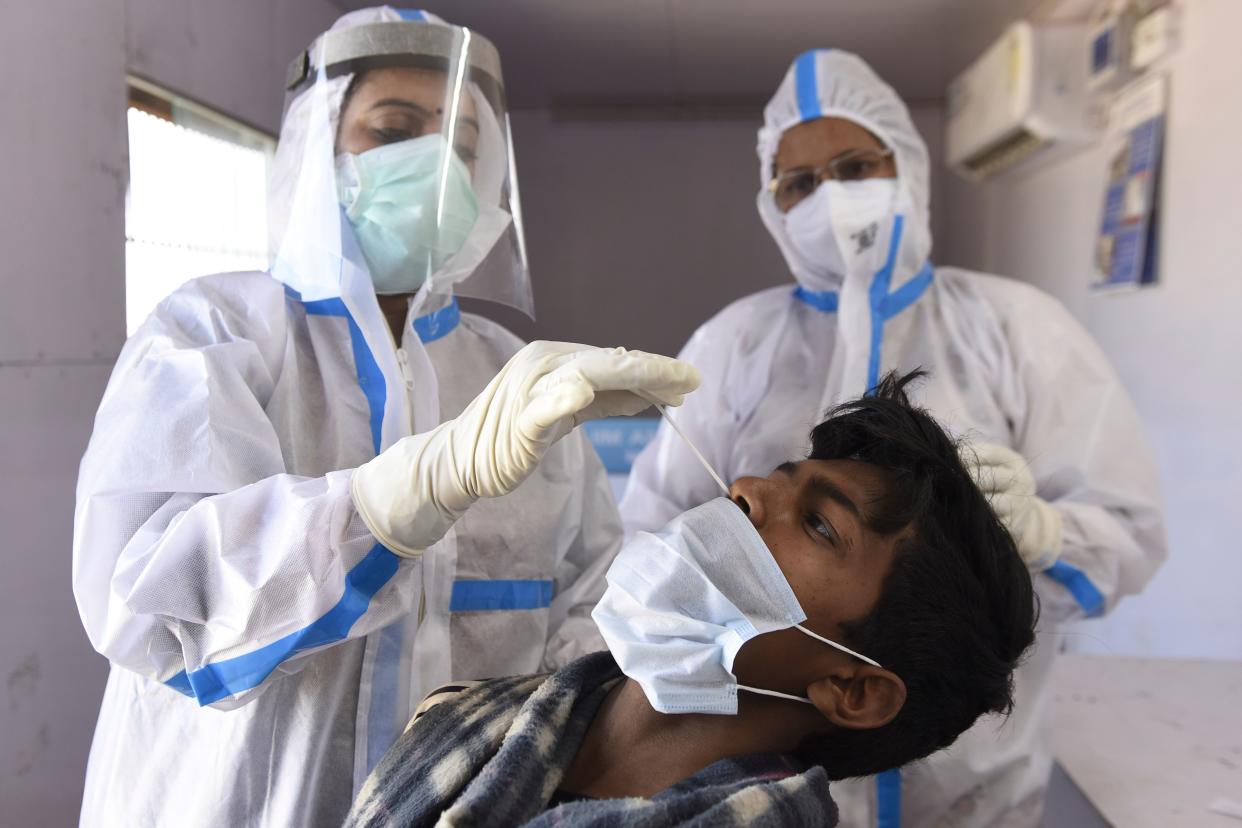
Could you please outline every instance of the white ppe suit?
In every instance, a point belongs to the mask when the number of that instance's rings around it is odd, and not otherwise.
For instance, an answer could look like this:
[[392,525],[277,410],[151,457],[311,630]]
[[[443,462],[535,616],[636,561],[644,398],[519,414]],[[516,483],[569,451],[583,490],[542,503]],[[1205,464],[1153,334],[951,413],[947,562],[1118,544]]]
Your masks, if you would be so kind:
[[[908,768],[832,785],[843,826],[1038,826],[1051,767],[1052,670],[1061,621],[1103,613],[1144,586],[1166,554],[1154,466],[1133,407],[1102,353],[1059,303],[1032,287],[997,277],[930,265],[928,154],[900,99],[858,57],[835,50],[816,50],[798,56],[768,107],[759,137],[760,212],[800,285],[768,289],[735,302],[697,329],[679,356],[699,368],[703,385],[672,418],[726,478],[768,474],[778,463],[807,456],[810,430],[832,405],[862,394],[885,372],[926,368],[931,374],[911,394],[956,436],[1009,446],[1028,461],[1040,497],[1054,505],[1064,521],[1060,560],[1033,577],[1042,606],[1036,647],[1016,672],[1016,705],[1008,720],[983,719],[946,750]],[[878,228],[876,268],[826,279],[791,243],[767,185],[780,135],[793,125],[819,117],[840,117],[859,123],[895,152],[899,193],[894,211]],[[621,509],[627,532],[656,529],[682,511],[716,496],[716,485],[666,423],[634,465]]]
[[[86,825],[339,826],[359,786],[405,724],[426,689],[453,678],[531,673],[552,668],[603,646],[589,615],[620,540],[620,524],[601,463],[580,433],[554,444],[534,474],[508,496],[478,502],[421,558],[397,557],[372,537],[350,498],[353,470],[404,437],[458,414],[522,345],[497,324],[459,311],[452,289],[488,255],[519,250],[507,197],[513,191],[506,123],[472,81],[457,86],[477,103],[480,138],[473,185],[478,192],[481,232],[413,297],[399,343],[393,341],[333,188],[333,138],[349,73],[329,77],[311,61],[310,85],[288,105],[273,174],[274,265],[271,273],[222,274],[194,280],[163,301],[123,348],[101,403],[79,477],[72,584],[88,637],[112,663],[89,763],[81,821]],[[428,17],[384,8],[347,14],[332,31],[393,21],[405,26]],[[529,297],[523,261],[504,301]]]

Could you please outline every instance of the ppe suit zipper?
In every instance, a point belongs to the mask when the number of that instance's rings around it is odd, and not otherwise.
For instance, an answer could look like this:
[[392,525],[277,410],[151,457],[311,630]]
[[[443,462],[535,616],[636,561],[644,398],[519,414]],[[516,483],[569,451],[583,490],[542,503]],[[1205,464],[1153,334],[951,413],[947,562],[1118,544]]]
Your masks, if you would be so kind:
[[[395,347],[395,352],[406,390],[408,395],[412,395],[415,383],[406,350],[401,347]],[[417,622],[420,627],[426,614],[426,594],[425,573],[420,573],[420,589]],[[413,419],[413,410],[410,414],[411,418],[410,427],[412,432],[414,426]]]
[[414,388],[414,383],[411,369],[406,351],[402,348],[396,349],[396,355],[407,391],[412,392]]
[[407,352],[404,348],[397,347],[395,351],[398,363],[406,391],[408,414],[408,426],[412,434],[415,424],[412,402],[413,392],[415,383]]
[[[404,348],[396,347],[395,352],[407,393],[412,394],[414,387],[414,382],[407,353]],[[426,612],[426,588],[425,581],[420,576],[420,589],[417,619],[419,626],[423,622]],[[413,426],[411,411],[411,431]]]

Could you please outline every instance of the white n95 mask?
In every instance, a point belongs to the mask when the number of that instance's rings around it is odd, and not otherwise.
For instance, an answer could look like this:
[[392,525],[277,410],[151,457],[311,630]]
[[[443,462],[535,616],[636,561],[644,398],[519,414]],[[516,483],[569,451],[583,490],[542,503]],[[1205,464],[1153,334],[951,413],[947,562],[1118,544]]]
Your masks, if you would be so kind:
[[431,134],[337,158],[337,182],[339,199],[354,230],[378,295],[414,292],[464,246],[478,218],[478,208],[468,170],[440,134]]
[[759,634],[795,627],[807,635],[877,666],[875,662],[800,626],[806,617],[786,578],[749,519],[736,504],[722,496],[681,514],[658,533],[638,533],[618,554],[607,574],[608,588],[591,615],[623,673],[640,684],[651,706],[659,712],[737,714],[737,689],[808,703],[806,698],[738,684],[731,668],[742,645]]
[[895,178],[875,178],[848,182],[828,180],[819,185],[812,194],[797,204],[783,216],[785,233],[790,244],[816,282],[831,282],[833,277],[843,278],[856,273],[873,273],[882,267],[887,251],[881,250],[882,224],[894,214],[899,184]]

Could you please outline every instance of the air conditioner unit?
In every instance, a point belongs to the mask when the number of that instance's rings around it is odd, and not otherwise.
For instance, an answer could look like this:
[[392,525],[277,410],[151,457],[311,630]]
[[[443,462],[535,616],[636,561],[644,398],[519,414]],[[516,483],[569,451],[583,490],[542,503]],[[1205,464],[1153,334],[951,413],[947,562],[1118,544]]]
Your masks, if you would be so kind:
[[1071,24],[1034,24],[1024,21],[1010,25],[1003,36],[951,83],[946,99],[946,160],[950,167],[967,179],[980,180],[1016,167],[1055,146],[1062,148],[1080,146],[1093,138],[1094,130],[1089,126],[1088,102],[1084,93],[1086,70],[1083,54],[1084,26]]

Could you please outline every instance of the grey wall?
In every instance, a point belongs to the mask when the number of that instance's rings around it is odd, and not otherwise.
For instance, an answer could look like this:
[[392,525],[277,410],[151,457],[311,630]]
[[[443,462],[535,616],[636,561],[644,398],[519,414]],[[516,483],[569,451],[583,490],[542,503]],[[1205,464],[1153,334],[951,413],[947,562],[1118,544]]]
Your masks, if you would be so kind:
[[70,589],[71,529],[76,468],[88,438],[95,409],[124,336],[124,192],[126,184],[125,72],[131,70],[272,131],[278,127],[285,61],[339,13],[324,0],[211,0],[51,0],[7,6],[0,34],[0,109],[8,207],[0,220],[1,276],[7,297],[0,307],[0,514],[6,567],[0,590],[0,824],[61,826],[75,823],[88,749],[106,673],[106,662],[91,650],[79,623]]
[[[535,324],[496,306],[473,305],[507,324],[525,338],[547,338],[676,353],[696,327],[729,302],[763,288],[792,281],[779,252],[756,212],[755,197],[759,184],[755,144],[760,111],[750,120],[645,120],[564,122],[541,111],[517,112],[512,121],[537,316]],[[935,159],[941,157],[941,112],[937,106],[920,106],[912,114]],[[933,168],[933,233],[939,234],[944,212],[939,209],[944,175],[938,165]]]

